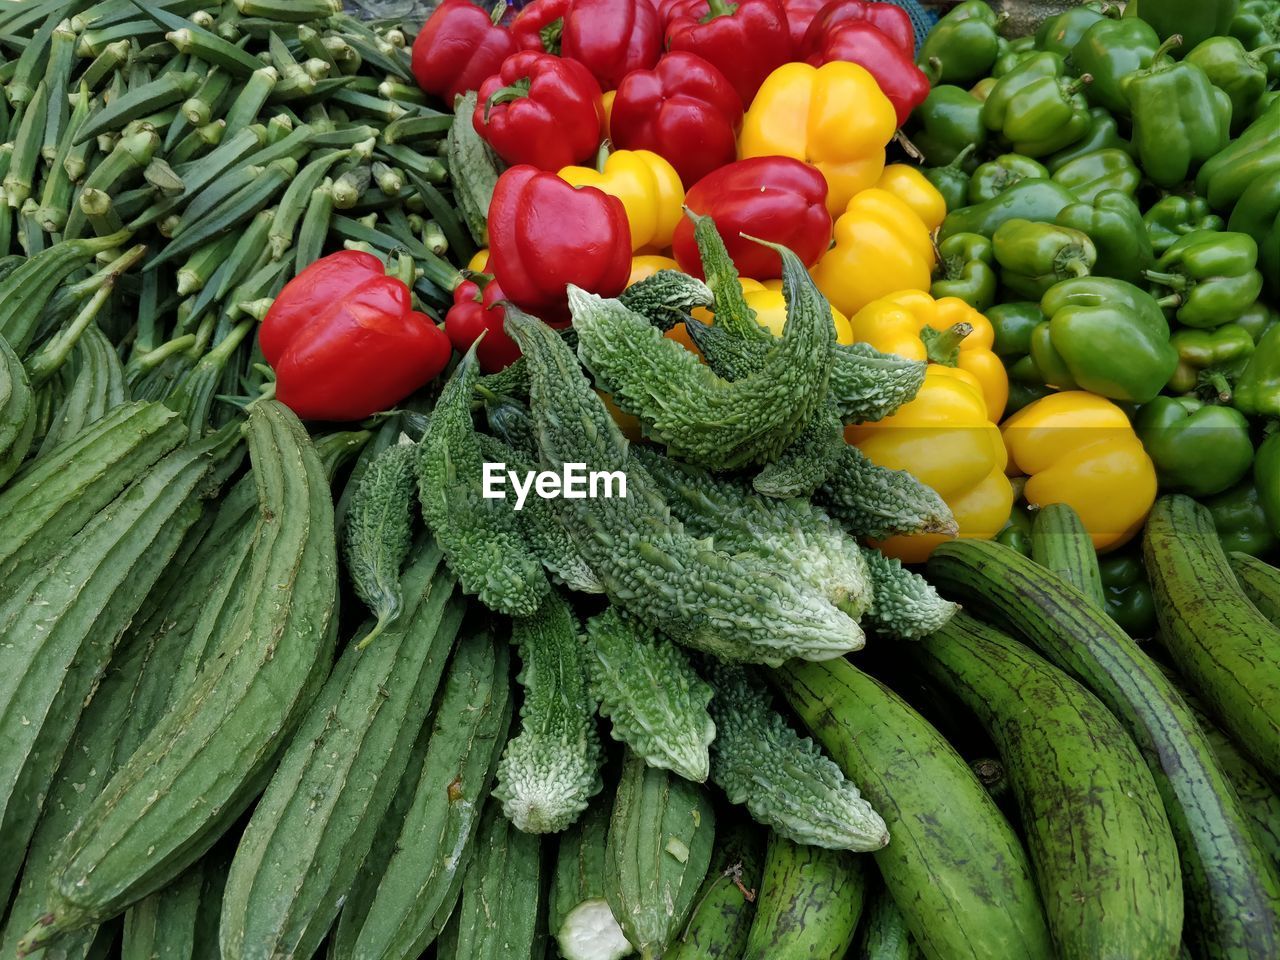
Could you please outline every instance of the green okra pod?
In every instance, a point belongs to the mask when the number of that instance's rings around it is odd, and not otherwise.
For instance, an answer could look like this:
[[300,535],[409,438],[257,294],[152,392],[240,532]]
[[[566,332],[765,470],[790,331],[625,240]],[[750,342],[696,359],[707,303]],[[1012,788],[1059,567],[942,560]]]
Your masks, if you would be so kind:
[[232,102],[225,117],[228,134],[234,134],[254,123],[271,92],[279,80],[279,73],[273,67],[264,66],[255,70]]
[[45,88],[50,100],[47,109],[41,151],[41,157],[50,164],[57,155],[70,113],[70,100],[61,94],[70,84],[76,37],[67,19],[59,23],[52,34],[49,57],[44,77]]
[[296,255],[293,262],[294,273],[299,272],[320,258],[323,251],[334,209],[333,198],[333,181],[327,178],[322,184],[312,191],[298,234],[296,245]]
[[117,130],[133,119],[147,116],[163,108],[184,101],[194,90],[199,80],[198,74],[188,72],[166,74],[114,100],[91,118],[76,134],[75,142],[80,143],[101,133]]
[[40,99],[38,81],[43,78],[53,35],[63,18],[63,4],[51,6],[43,24],[33,34],[16,62],[12,79],[8,83],[5,93],[9,101],[15,108],[26,106]]
[[23,109],[22,116],[13,141],[14,147],[8,171],[3,180],[3,185],[9,206],[20,209],[25,201],[31,194],[35,172],[39,159],[48,102],[43,80],[37,85],[35,97]]

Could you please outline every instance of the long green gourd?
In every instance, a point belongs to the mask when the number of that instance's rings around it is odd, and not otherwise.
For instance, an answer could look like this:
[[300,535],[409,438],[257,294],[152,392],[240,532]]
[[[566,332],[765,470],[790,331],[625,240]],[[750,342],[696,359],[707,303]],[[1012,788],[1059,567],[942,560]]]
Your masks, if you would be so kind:
[[756,909],[764,857],[764,833],[752,823],[733,822],[721,829],[716,841],[716,851],[688,922],[665,956],[665,960],[739,960],[743,954]]
[[120,950],[121,960],[151,960],[162,957],[166,960],[184,960],[193,956],[196,947],[197,921],[205,880],[202,860],[185,871],[167,886],[148,897],[126,914]]
[[4,338],[0,336],[0,486],[7,482],[20,466],[28,453],[36,427],[35,398],[22,363]]
[[610,809],[605,803],[597,802],[591,806],[576,823],[560,835],[555,866],[550,887],[547,917],[548,930],[564,960],[618,960],[634,952],[612,912],[605,896],[605,862]]
[[114,777],[64,845],[53,879],[49,910],[18,947],[28,952],[69,931],[112,915],[164,885],[203,854],[260,790],[270,764],[330,669],[337,578],[331,494],[327,478],[302,425],[284,406],[269,400],[250,407],[248,436],[260,511],[247,597],[220,645],[223,655],[210,658],[181,702],[168,712]]
[[74,382],[44,437],[39,455],[44,456],[64,440],[76,435],[87,426],[99,420],[111,410],[128,400],[123,367],[113,345],[95,323],[83,332],[75,349],[79,364]]

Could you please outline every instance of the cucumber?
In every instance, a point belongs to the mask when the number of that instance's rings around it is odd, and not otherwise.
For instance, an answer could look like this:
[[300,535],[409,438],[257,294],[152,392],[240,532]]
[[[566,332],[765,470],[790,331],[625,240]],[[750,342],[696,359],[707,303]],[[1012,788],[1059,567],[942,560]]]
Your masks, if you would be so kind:
[[748,935],[743,960],[840,960],[851,945],[864,902],[866,887],[866,874],[864,861],[847,852],[797,844],[771,831],[756,902],[756,914]]
[[299,420],[280,403],[270,400],[250,406],[248,437],[260,512],[243,605],[219,645],[184,696],[154,727],[109,783],[63,846],[52,880],[50,909],[19,946],[29,952],[62,933],[115,914],[169,882],[203,854],[261,790],[273,760],[329,671],[334,640],[337,582],[332,500],[326,476]]
[[1144,553],[1154,592],[1161,637],[1178,671],[1201,696],[1211,713],[1270,777],[1280,778],[1280,632],[1250,603],[1234,577],[1208,510],[1186,496],[1170,496],[1159,499],[1149,518],[1144,537]]
[[903,913],[884,887],[870,897],[857,936],[856,949],[850,953],[847,960],[910,960],[912,953],[910,937]]
[[764,836],[759,827],[747,821],[730,823],[716,839],[716,848],[711,867],[695,900],[695,907],[686,926],[666,955],[666,960],[738,960],[743,954],[755,914],[763,864]]
[[611,814],[606,850],[604,879],[606,900],[628,940],[645,960],[663,957],[694,906],[695,897],[709,867],[715,835],[715,815],[704,789],[666,770],[646,766],[641,758],[627,751]]
[[359,903],[368,903],[362,916],[353,911],[351,901],[344,908],[331,947],[331,957],[370,960],[416,956],[438,936],[456,903],[478,825],[482,798],[487,795],[511,719],[509,655],[506,642],[497,643],[488,633],[476,633],[458,642],[432,725],[425,758],[391,856],[380,874],[361,874],[377,886],[372,896],[357,894]]
[[1033,559],[1073,584],[1099,609],[1105,609],[1105,598],[1097,556],[1091,537],[1073,508],[1064,503],[1048,505],[1039,510],[1034,521],[1031,542]]
[[386,631],[377,644],[363,651],[351,642],[301,724],[247,825],[230,868],[221,923],[221,952],[225,960],[313,955],[340,909],[343,898],[368,850],[409,759],[412,746],[430,711],[431,702],[465,610],[439,548],[429,541],[422,543],[401,581],[405,603],[401,621]]
[[1280,569],[1247,554],[1239,552],[1233,552],[1228,555],[1228,561],[1238,584],[1248,598],[1254,605],[1273,625],[1280,626]]
[[548,929],[564,960],[618,960],[635,952],[612,913],[604,893],[604,873],[610,807],[597,799],[576,823],[561,835],[548,903]]
[[805,726],[823,744],[885,820],[890,834],[889,845],[873,854],[888,889],[905,914],[909,928],[925,956],[932,960],[1017,958],[1048,960],[1054,953],[1026,855],[1011,828],[966,763],[940,734],[893,692],[843,659],[816,663],[791,662],[773,673],[776,683]]
[[936,633],[907,649],[927,675],[940,683],[972,710],[999,750],[1020,811],[1033,867],[1059,956],[1065,960],[1093,960],[1100,957],[1142,957],[1151,960],[1172,960],[1177,954],[1183,919],[1182,886],[1174,840],[1155,783],[1124,728],[1092,693],[1018,642],[962,613]]
[[932,556],[927,573],[938,586],[1028,641],[1048,660],[1086,684],[1129,731],[1156,779],[1179,850],[1185,898],[1185,933],[1199,955],[1212,958],[1280,956],[1280,884],[1254,843],[1245,816],[1192,713],[1155,664],[1105,614],[1091,607],[1074,587],[1011,548],[987,541],[966,540],[942,545]]
[[0,336],[0,487],[21,467],[30,447],[36,430],[35,398],[23,365],[7,342]]

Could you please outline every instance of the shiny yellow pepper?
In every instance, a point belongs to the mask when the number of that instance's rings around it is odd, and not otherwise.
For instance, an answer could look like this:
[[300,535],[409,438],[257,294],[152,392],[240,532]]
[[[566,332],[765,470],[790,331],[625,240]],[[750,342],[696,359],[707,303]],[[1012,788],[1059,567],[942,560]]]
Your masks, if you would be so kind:
[[835,245],[824,254],[811,270],[815,283],[833,306],[850,317],[874,300],[902,290],[929,290],[936,257],[930,231],[907,203],[885,190],[872,187],[859,193],[848,202],[847,209],[836,219],[834,229]]
[[[1003,415],[1008,398],[1009,386],[1005,366],[993,351],[994,330],[987,318],[964,301],[955,297],[935,299],[924,291],[906,290],[872,301],[850,319],[853,338],[885,352],[942,365],[980,390],[986,403],[988,418],[997,424]],[[969,330],[966,336],[957,336],[966,326]]]
[[[935,490],[951,508],[961,538],[993,538],[1006,523],[1014,501],[1013,487],[1005,473],[1007,454],[998,427],[988,419],[986,402],[980,389],[966,378],[956,377],[949,368],[930,364],[918,396],[882,421],[847,426],[844,436],[877,465],[908,471]],[[890,537],[879,545],[884,552],[909,563],[923,562],[948,537],[937,533]]]
[[622,201],[630,225],[632,249],[661,249],[670,245],[673,233],[683,214],[684,190],[678,174],[668,161],[654,152],[645,150],[619,150],[607,155],[600,170],[581,166],[568,166],[558,170],[558,176],[576,187],[592,186]]
[[947,212],[946,202],[942,195],[917,167],[909,164],[892,164],[887,166],[874,186],[892,194],[911,207],[930,232],[939,228]]
[[1066,502],[1078,513],[1099,552],[1119,547],[1133,538],[1141,529],[1157,495],[1157,480],[1154,467],[1123,410],[1107,399],[1081,390],[1051,394],[1021,409],[1006,421],[1002,429],[1012,469],[1028,476],[1023,495],[1034,507]]
[[477,273],[482,273],[486,271],[489,259],[489,250],[486,248],[481,248],[474,253],[468,262],[467,269],[472,272]]
[[[781,291],[781,280],[758,281],[751,278],[740,278],[739,282],[747,305],[755,312],[757,324],[769,330],[774,336],[781,336],[786,320],[786,310],[785,299]],[[832,317],[838,343],[851,345],[857,341],[850,327],[850,321],[844,314],[832,307]],[[692,310],[692,316],[704,323],[714,323],[713,314],[707,309],[699,307]]]
[[645,279],[662,270],[680,270],[679,264],[673,259],[666,256],[654,254],[640,254],[632,257],[630,274],[626,286],[628,287]]
[[761,85],[745,115],[739,142],[740,158],[778,155],[791,157],[813,165],[825,176],[828,188],[827,206],[834,217],[842,211],[852,196],[877,182],[885,166],[885,147],[893,137],[897,126],[894,108],[880,90],[873,76],[858,64],[836,61],[815,67],[799,62],[787,63],[773,71]]

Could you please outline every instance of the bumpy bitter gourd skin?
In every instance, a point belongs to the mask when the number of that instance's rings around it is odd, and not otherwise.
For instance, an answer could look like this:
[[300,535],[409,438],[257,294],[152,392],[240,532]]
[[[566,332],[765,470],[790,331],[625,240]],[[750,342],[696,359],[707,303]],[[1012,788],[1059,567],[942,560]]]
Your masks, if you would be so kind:
[[890,841],[885,823],[836,765],[812,739],[798,735],[772,707],[770,696],[740,665],[709,665],[707,669],[715,690],[711,708],[719,733],[712,747],[712,778],[734,804],[744,804],[754,818],[795,843],[862,852],[880,849]]
[[499,764],[493,796],[502,803],[505,814],[519,830],[530,833],[557,833],[575,821],[602,786],[600,771],[602,752],[594,720],[595,703],[588,690],[575,617],[565,600],[555,591],[549,593],[534,616],[514,619],[511,638],[518,649],[523,666],[517,678],[525,692],[521,713],[521,733],[509,742]]
[[898,559],[889,557],[872,548],[862,548],[873,586],[874,599],[865,617],[878,633],[911,641],[927,636],[945,625],[961,607],[957,604],[942,598],[931,584],[918,574],[904,567]]
[[684,320],[689,311],[696,307],[710,307],[714,301],[711,290],[703,281],[682,272],[674,270],[660,270],[652,275],[630,286],[619,295],[618,300],[631,311],[642,316],[657,328],[665,332]]
[[669,769],[694,782],[705,782],[710,770],[709,747],[717,730],[706,709],[713,691],[698,675],[681,650],[665,637],[612,607],[588,621],[585,660],[593,695],[600,703],[599,714],[612,720],[611,736],[626,745],[649,765]]
[[[777,664],[794,657],[817,659],[839,656],[863,645],[864,639],[856,621],[810,590],[776,574],[771,564],[750,556],[730,557],[685,532],[638,461],[630,457],[627,443],[564,342],[546,324],[509,308],[506,327],[521,347],[531,373],[531,397],[543,467],[560,470],[565,462],[584,462],[588,470],[623,471],[627,477],[627,497],[555,500],[582,555],[600,579],[608,596],[625,610],[683,644],[726,659]],[[570,286],[570,296],[583,295]]]
[[874,464],[857,447],[847,446],[841,453],[835,469],[815,493],[815,501],[854,535],[876,539],[898,534],[927,533],[955,534],[958,529],[950,509],[937,493],[906,471],[887,468]]

